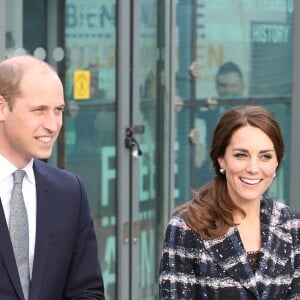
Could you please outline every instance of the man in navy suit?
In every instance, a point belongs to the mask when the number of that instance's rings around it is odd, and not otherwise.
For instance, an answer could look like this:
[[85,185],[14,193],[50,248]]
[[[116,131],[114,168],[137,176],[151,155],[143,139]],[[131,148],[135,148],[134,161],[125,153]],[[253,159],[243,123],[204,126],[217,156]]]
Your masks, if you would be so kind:
[[[58,75],[50,65],[29,55],[23,55],[6,59],[0,63],[0,218],[0,299],[7,300],[24,300],[104,299],[104,287],[98,259],[97,246],[93,223],[90,214],[86,193],[79,177],[69,172],[54,167],[42,161],[51,155],[53,146],[62,126],[62,116],[65,105],[63,87]],[[10,235],[9,226],[11,193],[13,188],[13,174],[19,168],[26,172],[22,186],[22,193],[28,217],[28,251],[29,295],[23,291]]]

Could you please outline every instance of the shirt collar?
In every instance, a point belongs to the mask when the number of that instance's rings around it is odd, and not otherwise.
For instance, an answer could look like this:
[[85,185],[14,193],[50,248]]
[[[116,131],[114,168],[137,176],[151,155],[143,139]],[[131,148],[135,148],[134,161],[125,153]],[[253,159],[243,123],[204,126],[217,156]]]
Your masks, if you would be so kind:
[[35,183],[35,180],[33,168],[33,160],[32,158],[29,162],[23,169],[26,173],[29,181],[31,182],[29,183]]
[[[1,155],[0,156],[0,181],[6,178],[11,175],[17,169],[16,166],[11,163],[11,162]],[[31,159],[27,165],[23,168],[22,169],[26,172],[28,179],[31,183],[35,183],[35,179],[33,169],[33,159]]]

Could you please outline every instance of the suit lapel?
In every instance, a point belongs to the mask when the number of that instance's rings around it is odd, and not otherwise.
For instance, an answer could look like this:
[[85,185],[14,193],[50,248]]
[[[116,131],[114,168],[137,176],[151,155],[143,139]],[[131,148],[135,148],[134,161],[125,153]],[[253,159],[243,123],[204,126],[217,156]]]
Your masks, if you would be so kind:
[[2,258],[3,263],[7,271],[13,285],[20,299],[24,299],[19,277],[19,276],[15,259],[11,242],[7,225],[1,201],[0,202],[0,234],[1,238],[0,249],[0,255]]
[[39,166],[38,162],[34,162],[34,170],[36,183],[37,203],[36,231],[36,238],[34,259],[32,276],[31,291],[31,299],[39,299],[40,290],[41,284],[43,280],[43,276],[45,269],[47,259],[48,247],[50,237],[51,229],[53,206],[53,200],[49,191],[49,187],[53,184],[47,179],[47,175],[43,172]]

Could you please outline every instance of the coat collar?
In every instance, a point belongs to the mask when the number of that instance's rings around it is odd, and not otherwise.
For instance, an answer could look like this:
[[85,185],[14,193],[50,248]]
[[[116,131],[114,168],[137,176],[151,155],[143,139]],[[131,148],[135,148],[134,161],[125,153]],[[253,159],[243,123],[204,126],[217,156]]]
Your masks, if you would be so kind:
[[24,298],[20,281],[19,277],[16,263],[10,238],[9,233],[8,227],[6,221],[4,212],[1,201],[0,202],[0,234],[1,238],[0,249],[0,255],[2,258],[3,264],[4,264],[8,274],[15,289],[20,299],[24,299]]
[[41,291],[39,290],[42,284],[43,279],[43,275],[45,271],[49,243],[51,231],[51,225],[53,221],[53,198],[58,196],[52,194],[52,188],[51,188],[53,184],[49,178],[46,167],[45,163],[35,160],[33,165],[34,175],[35,173],[36,187],[37,199],[36,236],[35,251],[32,275],[31,292],[30,299],[39,299]]
[[[286,221],[281,216],[281,207],[268,197],[263,197],[261,205],[261,228],[262,242],[261,251],[262,255],[256,273],[254,274],[247,258],[247,254],[244,248],[238,231],[236,227],[231,227],[224,236],[214,239],[204,241],[204,246],[211,256],[214,262],[231,277],[251,292],[259,299],[259,293],[257,286],[257,280],[261,281],[263,276],[267,273],[273,275],[276,269],[276,273],[280,273],[282,269],[286,267],[285,264],[291,256],[292,246],[292,238],[291,234],[282,224]],[[282,247],[285,249],[280,253],[282,260],[274,264],[270,264],[270,257],[274,255],[273,251]],[[281,232],[285,237],[282,239],[275,238],[273,236]]]

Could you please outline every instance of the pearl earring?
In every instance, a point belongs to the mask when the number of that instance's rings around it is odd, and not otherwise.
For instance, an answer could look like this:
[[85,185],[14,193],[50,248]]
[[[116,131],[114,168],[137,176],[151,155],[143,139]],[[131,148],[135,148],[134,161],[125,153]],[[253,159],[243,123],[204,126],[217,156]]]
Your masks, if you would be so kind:
[[276,176],[276,171],[273,176],[274,179]]
[[220,167],[220,172],[221,174],[225,174],[225,169],[221,168]]

